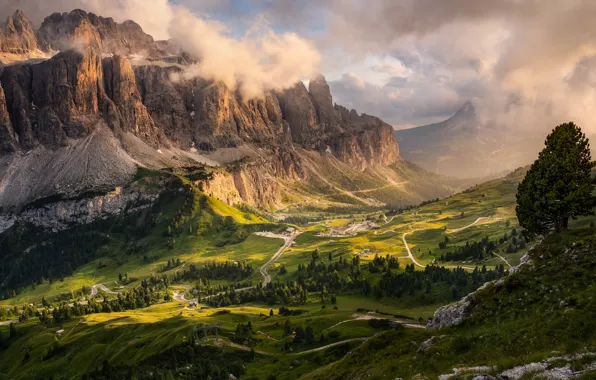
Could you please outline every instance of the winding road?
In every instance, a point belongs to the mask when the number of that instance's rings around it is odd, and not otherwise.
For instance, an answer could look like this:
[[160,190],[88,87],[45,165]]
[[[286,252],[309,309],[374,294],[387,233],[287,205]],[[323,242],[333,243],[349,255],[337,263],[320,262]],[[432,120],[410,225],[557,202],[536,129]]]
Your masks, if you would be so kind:
[[[411,251],[407,243],[406,238],[406,237],[409,233],[407,232],[403,234],[402,240],[404,244],[408,254],[408,256],[413,263],[417,266],[423,268],[425,268],[425,266],[419,263],[414,256]],[[416,231],[412,231],[412,233],[414,232]]]
[[[259,232],[255,234],[262,237],[274,238],[281,239],[285,241],[284,245],[273,255],[271,259],[260,268],[260,272],[263,277],[263,287],[267,286],[271,281],[271,275],[267,274],[267,269],[280,258],[283,254],[292,244],[295,238],[299,236],[302,232],[296,232],[290,235],[285,235],[268,232]],[[194,299],[190,300],[186,298],[186,294],[193,288],[191,286],[185,285],[185,291],[182,292],[174,291],[173,296],[174,300],[182,302],[187,302],[194,301],[198,303],[198,299]],[[212,295],[202,297],[202,299],[207,299],[221,295],[226,293],[226,290]],[[235,289],[235,292],[243,292],[254,288],[254,286]]]
[[285,244],[273,255],[271,259],[260,268],[260,272],[263,277],[263,287],[267,286],[271,281],[271,276],[268,274],[267,269],[280,258],[283,254],[292,244],[296,237],[300,235],[300,232],[289,235],[283,235],[265,232],[256,233],[256,235],[264,237],[272,238],[276,238],[285,240]]

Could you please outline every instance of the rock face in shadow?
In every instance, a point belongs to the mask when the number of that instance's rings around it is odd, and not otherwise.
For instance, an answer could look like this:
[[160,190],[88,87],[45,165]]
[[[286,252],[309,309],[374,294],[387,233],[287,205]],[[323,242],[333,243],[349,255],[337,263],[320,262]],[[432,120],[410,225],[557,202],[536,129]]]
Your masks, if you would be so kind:
[[293,141],[309,148],[314,148],[320,145],[320,138],[324,134],[319,123],[318,123],[316,110],[309,93],[303,83],[299,82],[292,87],[278,94],[279,101],[283,117],[289,125]]
[[157,127],[142,101],[136,82],[136,77],[131,65],[127,59],[117,55],[110,58],[104,58],[102,63],[104,79],[104,87],[107,98],[104,107],[104,116],[106,117],[111,128],[116,131],[129,132],[139,137],[144,141],[157,149],[159,146],[164,144],[163,132]]
[[184,149],[194,148],[194,118],[196,114],[195,110],[194,89],[196,85],[195,81],[176,82],[171,80],[172,76],[182,73],[182,68],[174,66],[165,67],[153,65],[138,66],[134,68],[136,83],[142,101],[154,122],[174,144]]
[[16,152],[18,145],[17,136],[13,128],[8,111],[6,105],[6,101],[4,91],[1,85],[0,87],[0,155],[13,153]]
[[343,128],[339,124],[338,116],[335,111],[330,88],[325,78],[321,75],[318,75],[309,81],[309,93],[316,111],[317,121],[323,130],[329,133],[339,133],[343,132]]

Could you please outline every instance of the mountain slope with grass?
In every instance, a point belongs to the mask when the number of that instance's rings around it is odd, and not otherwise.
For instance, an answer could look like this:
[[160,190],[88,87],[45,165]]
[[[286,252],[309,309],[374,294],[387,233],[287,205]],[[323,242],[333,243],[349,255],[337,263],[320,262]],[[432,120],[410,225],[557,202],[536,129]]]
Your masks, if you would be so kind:
[[[279,248],[276,241],[250,236],[253,232],[279,229],[284,227],[270,222],[249,209],[241,210],[204,194],[194,185],[193,179],[207,175],[202,168],[176,174],[167,172],[140,170],[134,181],[92,208],[117,211],[96,220],[86,214],[86,200],[81,210],[64,207],[55,208],[53,204],[43,205],[44,213],[30,213],[39,222],[18,221],[0,235],[0,249],[2,260],[0,264],[2,298],[15,297],[22,302],[21,293],[31,302],[43,295],[47,297],[73,296],[86,297],[84,289],[102,283],[112,288],[118,289],[118,274],[127,273],[129,278],[139,279],[126,285],[138,286],[141,279],[162,271],[162,266],[171,260],[182,260],[185,266],[194,262],[223,261],[233,249],[243,250],[247,256],[261,248],[273,250]],[[89,218],[89,223],[79,223],[81,218]],[[241,255],[234,255],[234,261],[241,259]],[[47,224],[46,229],[35,224]],[[71,220],[70,215],[78,217]]]
[[[505,375],[511,378],[571,378],[590,379],[596,377],[596,302],[594,290],[596,263],[595,229],[586,228],[549,236],[529,252],[524,264],[503,279],[489,284],[466,298],[466,306],[457,309],[452,316],[461,322],[439,330],[414,331],[399,329],[374,337],[339,361],[306,377],[311,379],[410,378],[436,378],[443,374],[451,379],[465,379],[480,375],[490,379]],[[445,316],[445,308],[435,313],[435,320]]]

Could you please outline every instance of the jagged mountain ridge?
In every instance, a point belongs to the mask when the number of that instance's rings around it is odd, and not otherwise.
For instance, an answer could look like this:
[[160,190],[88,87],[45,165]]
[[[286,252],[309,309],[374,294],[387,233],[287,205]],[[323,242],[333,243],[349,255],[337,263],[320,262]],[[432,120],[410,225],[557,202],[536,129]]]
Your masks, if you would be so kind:
[[[0,74],[0,174],[0,209],[13,213],[43,199],[68,199],[90,191],[103,191],[127,184],[138,166],[157,168],[203,164],[225,167],[216,178],[229,188],[207,184],[214,196],[247,203],[257,207],[278,208],[298,197],[313,199],[331,188],[357,203],[369,205],[387,203],[387,194],[363,197],[353,194],[363,186],[395,184],[396,196],[406,203],[422,200],[415,189],[405,188],[403,175],[389,168],[402,162],[391,126],[376,118],[333,104],[329,87],[322,76],[311,81],[308,91],[302,82],[287,90],[267,93],[262,99],[245,100],[221,83],[199,79],[173,80],[175,74],[180,74],[192,57],[178,50],[172,42],[155,41],[131,20],[122,24],[78,10],[65,14],[55,14],[45,19],[32,42],[32,29],[22,12],[17,12],[7,24],[27,25],[11,37],[12,45],[50,52],[76,45],[77,49],[66,50],[38,63],[22,62],[5,65]],[[336,167],[345,178],[320,178],[326,167]],[[144,53],[147,59],[136,61],[134,55]],[[358,176],[358,182],[348,176]]]

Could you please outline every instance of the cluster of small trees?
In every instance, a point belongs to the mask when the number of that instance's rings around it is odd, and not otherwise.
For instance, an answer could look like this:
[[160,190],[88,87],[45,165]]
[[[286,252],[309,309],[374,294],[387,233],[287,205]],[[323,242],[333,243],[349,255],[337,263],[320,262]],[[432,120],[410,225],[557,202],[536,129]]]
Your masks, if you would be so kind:
[[[314,254],[309,265],[299,265],[293,277],[295,281],[273,282],[264,287],[259,284],[254,288],[242,292],[230,291],[210,297],[207,301],[210,305],[220,307],[252,302],[264,302],[268,304],[296,305],[306,303],[309,293],[318,292],[321,302],[335,304],[337,295],[343,293],[358,293],[366,296],[371,295],[378,297],[392,297],[399,298],[407,295],[426,294],[424,302],[446,301],[440,295],[436,297],[430,295],[433,288],[441,289],[449,287],[453,298],[475,289],[484,283],[503,276],[505,272],[503,265],[493,270],[489,270],[485,267],[477,268],[472,272],[468,272],[461,268],[449,269],[438,266],[427,266],[424,271],[416,271],[413,264],[406,265],[404,272],[392,272],[399,269],[399,264],[395,258],[388,256],[377,256],[367,265],[361,268],[359,256],[355,256],[352,260],[345,260],[340,257],[337,261],[327,263],[319,262],[318,255]],[[381,280],[375,285],[363,274],[363,270],[373,273],[381,273]]]
[[448,269],[444,267],[436,266],[426,266],[423,271],[419,271],[415,270],[414,264],[407,264],[403,273],[393,273],[389,270],[382,276],[378,284],[373,287],[372,292],[377,298],[388,297],[400,298],[405,295],[413,296],[419,294],[425,294],[424,301],[429,303],[446,300],[441,298],[441,295],[432,295],[433,288],[441,289],[448,288],[451,290],[451,298],[455,299],[476,289],[486,282],[494,280],[503,276],[505,272],[503,266],[498,267],[493,270],[488,270],[485,265],[481,268],[476,267],[474,271],[470,273],[462,268]]
[[[490,257],[498,250],[502,248],[508,253],[513,253],[526,248],[527,244],[526,238],[520,235],[514,227],[509,234],[505,233],[498,241],[491,241],[488,237],[484,237],[482,240],[470,243],[468,240],[464,246],[453,247],[453,251],[442,254],[438,260],[440,263],[453,261],[474,260],[480,261],[485,258]],[[439,243],[439,248],[444,249],[448,248],[449,238],[445,235],[445,239]]]
[[57,306],[53,307],[47,307],[41,310],[36,310],[36,314],[42,323],[61,323],[69,320],[73,317],[97,313],[102,313],[117,312],[144,308],[163,300],[163,293],[153,289],[146,284],[121,294],[113,299],[103,298],[102,302],[95,299],[90,299],[86,304],[80,303],[75,303],[71,305],[64,302]]
[[253,272],[252,265],[244,261],[240,262],[210,262],[199,265],[195,264],[191,264],[184,271],[175,273],[171,277],[171,282],[178,282],[186,280],[196,280],[203,279],[236,281],[245,279],[251,276]]

